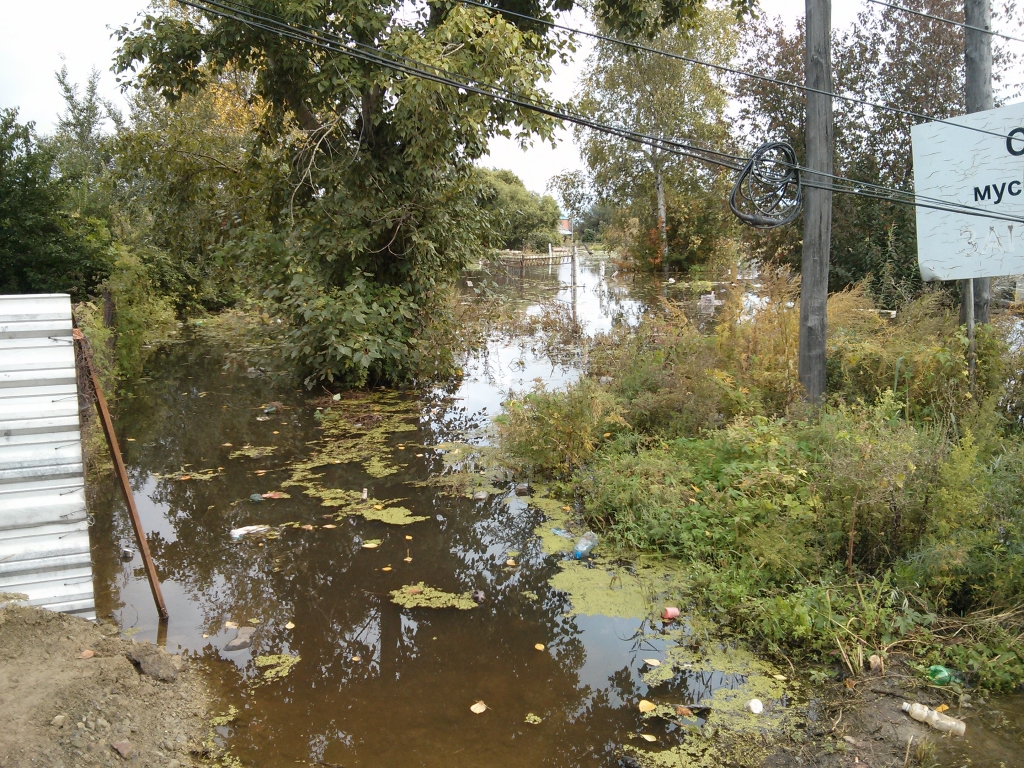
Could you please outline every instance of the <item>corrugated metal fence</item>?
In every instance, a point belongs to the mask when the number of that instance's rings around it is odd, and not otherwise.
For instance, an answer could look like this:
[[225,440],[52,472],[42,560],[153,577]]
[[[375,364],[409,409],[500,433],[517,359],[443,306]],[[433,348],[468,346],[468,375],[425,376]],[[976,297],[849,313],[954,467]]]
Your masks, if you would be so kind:
[[0,296],[0,592],[27,593],[30,604],[94,619],[95,613],[90,546],[86,508],[70,298],[64,294]]

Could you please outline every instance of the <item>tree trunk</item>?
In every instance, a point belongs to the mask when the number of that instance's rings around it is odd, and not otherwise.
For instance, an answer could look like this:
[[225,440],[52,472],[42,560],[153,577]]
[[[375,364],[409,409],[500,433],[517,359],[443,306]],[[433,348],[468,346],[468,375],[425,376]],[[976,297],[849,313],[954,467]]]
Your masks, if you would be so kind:
[[[968,113],[990,110],[994,108],[992,81],[992,35],[968,28],[965,31],[965,85],[966,109]],[[991,282],[990,277],[978,277],[973,280],[974,290],[974,319],[976,323],[988,323],[990,318]],[[990,0],[964,0],[966,25],[987,29],[991,29],[991,9]],[[967,323],[967,301],[961,301],[961,323]],[[961,281],[961,296],[966,297],[967,281]]]
[[660,161],[656,161],[656,169],[655,167],[658,214],[658,227],[660,256],[662,261],[664,277],[667,281],[669,274],[668,249],[666,217],[666,206],[664,190],[664,180],[662,167]]
[[[810,170],[805,177],[804,232],[802,254],[799,353],[799,378],[808,400],[819,404],[825,394],[826,332],[826,315],[831,229],[832,187],[829,175],[833,172],[833,113],[831,97],[808,90],[806,94],[806,164]],[[809,89],[832,92],[831,39],[831,0],[806,0],[806,84]]]

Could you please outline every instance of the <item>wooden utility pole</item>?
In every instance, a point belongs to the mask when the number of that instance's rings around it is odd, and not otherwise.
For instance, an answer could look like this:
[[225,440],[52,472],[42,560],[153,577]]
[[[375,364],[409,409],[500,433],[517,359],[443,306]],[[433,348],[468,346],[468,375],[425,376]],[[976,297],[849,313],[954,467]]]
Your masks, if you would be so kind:
[[[989,110],[995,108],[992,81],[992,35],[970,27],[976,27],[986,30],[991,30],[991,0],[965,0],[965,91],[966,111],[971,113]],[[968,323],[969,314],[968,297],[973,296],[973,322],[969,323],[988,323],[990,318],[991,278],[984,277],[961,281],[961,323]]]
[[831,31],[831,0],[805,0],[806,16],[805,26],[806,42],[805,63],[806,101],[805,139],[807,171],[804,180],[804,233],[802,251],[798,377],[810,402],[820,403],[826,392],[826,317],[831,230],[833,153],[833,116],[832,93]]

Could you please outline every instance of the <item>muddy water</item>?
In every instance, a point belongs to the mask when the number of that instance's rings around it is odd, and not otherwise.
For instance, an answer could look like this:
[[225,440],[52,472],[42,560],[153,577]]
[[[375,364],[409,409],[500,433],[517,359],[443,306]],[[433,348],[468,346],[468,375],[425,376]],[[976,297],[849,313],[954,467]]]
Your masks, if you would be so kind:
[[[396,499],[422,521],[400,527],[355,516],[326,522],[320,501],[289,487],[291,498],[250,501],[251,494],[280,490],[291,462],[307,458],[321,434],[307,393],[272,378],[224,368],[224,350],[197,333],[158,352],[144,381],[119,406],[116,425],[171,617],[165,631],[159,628],[140,560],[118,561],[118,545],[135,546],[114,487],[101,490],[93,532],[99,608],[137,638],[163,642],[204,661],[220,683],[224,709],[234,705],[238,717],[221,731],[233,755],[250,765],[271,766],[316,763],[356,766],[604,765],[628,734],[641,730],[634,702],[648,690],[640,677],[641,657],[660,650],[657,641],[636,639],[643,619],[571,615],[568,598],[548,585],[559,559],[544,554],[533,531],[543,516],[506,485],[486,502],[448,495],[418,484],[445,469],[440,457],[426,446],[471,436],[497,411],[508,389],[527,389],[537,377],[556,387],[578,375],[580,355],[563,347],[553,357],[526,338],[492,339],[465,361],[465,377],[453,390],[421,396],[415,430],[391,437],[388,450],[402,471],[381,479],[353,464],[330,466],[321,482],[328,487],[369,490],[370,499]],[[530,268],[525,279],[500,280],[494,289],[530,305],[530,313],[558,304],[590,333],[639,318],[646,306],[596,262],[580,265],[574,302],[568,266]],[[388,591],[420,582],[454,593],[482,590],[485,601],[473,610],[406,609],[391,603]],[[314,531],[286,527],[277,539],[231,538],[229,531],[244,525],[313,524]],[[284,654],[301,657],[285,677],[264,683],[257,657]],[[231,653],[221,649],[236,633],[225,622],[258,627],[252,648]],[[720,675],[693,675],[693,700],[731,680]],[[229,458],[232,451],[246,445],[275,447],[270,456]],[[485,275],[471,273],[465,295],[472,297]],[[469,710],[480,699],[491,708],[480,716]],[[266,415],[263,406],[275,400],[285,407]],[[360,546],[368,540],[381,540],[374,550]],[[202,481],[206,469],[218,474]]]

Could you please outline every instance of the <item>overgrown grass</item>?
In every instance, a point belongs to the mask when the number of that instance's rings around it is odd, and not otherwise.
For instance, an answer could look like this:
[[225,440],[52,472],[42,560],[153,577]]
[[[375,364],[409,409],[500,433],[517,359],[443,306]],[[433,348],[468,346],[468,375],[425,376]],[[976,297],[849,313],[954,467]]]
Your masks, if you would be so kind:
[[830,298],[828,351],[829,403],[816,412],[804,406],[796,377],[798,284],[783,273],[768,281],[760,304],[734,292],[713,329],[703,333],[671,306],[633,331],[619,330],[594,345],[590,375],[566,391],[537,390],[510,403],[498,426],[504,448],[523,470],[559,480],[580,502],[588,523],[622,550],[655,553],[689,562],[695,602],[729,620],[735,630],[781,655],[834,660],[856,672],[870,653],[903,653],[921,664],[941,661],[956,666],[985,688],[1009,689],[1024,681],[1024,620],[1018,608],[1024,601],[1024,441],[1018,429],[1017,373],[1021,368],[1007,341],[1017,328],[1011,319],[979,331],[977,380],[973,391],[967,370],[967,342],[942,294],[926,294],[893,320],[883,319],[860,290]]

